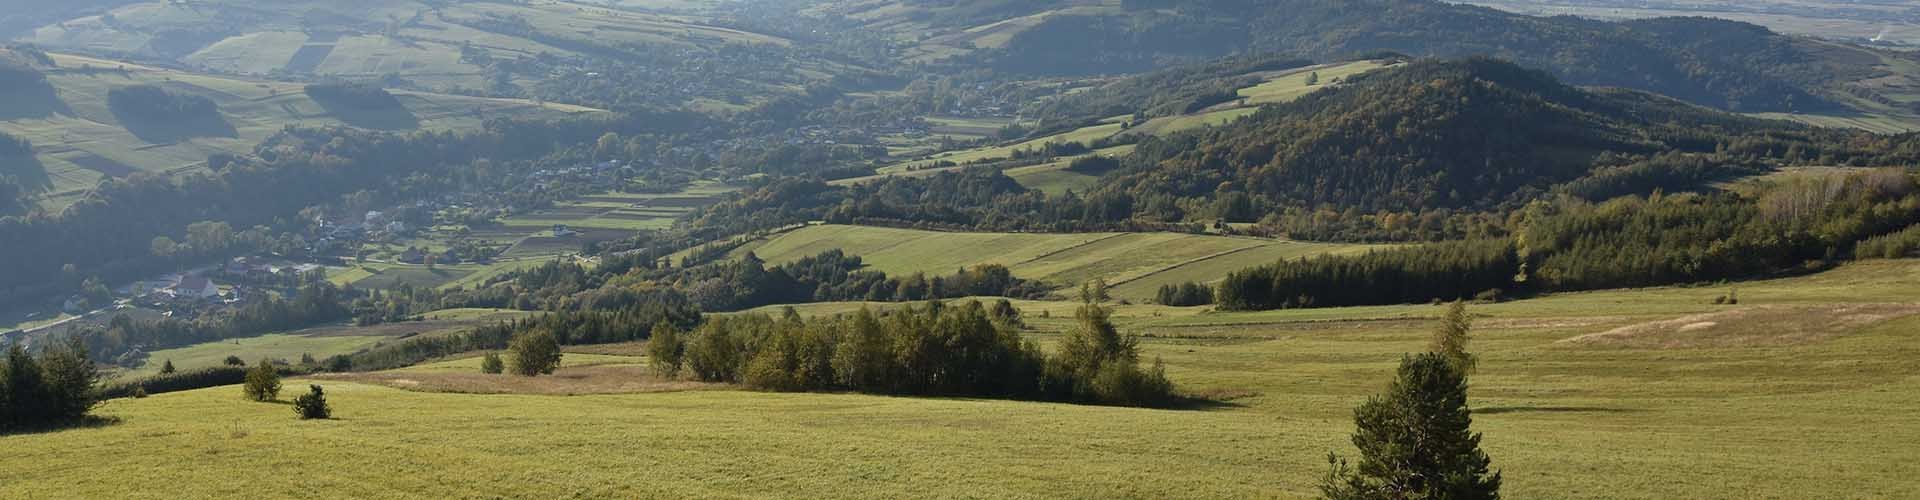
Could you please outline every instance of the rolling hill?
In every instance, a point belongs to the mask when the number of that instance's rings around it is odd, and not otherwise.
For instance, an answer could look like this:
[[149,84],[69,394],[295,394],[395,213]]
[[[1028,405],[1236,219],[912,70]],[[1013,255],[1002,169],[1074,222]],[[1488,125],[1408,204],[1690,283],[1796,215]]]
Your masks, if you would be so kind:
[[[53,52],[33,70],[43,76],[45,84],[0,91],[0,101],[8,104],[0,114],[0,131],[32,142],[34,164],[17,166],[15,176],[43,195],[42,204],[53,210],[70,203],[101,179],[147,172],[174,176],[204,170],[208,155],[216,153],[250,153],[255,144],[287,126],[342,125],[389,131],[476,129],[490,116],[557,116],[600,112],[591,108],[508,99],[484,98],[393,90],[399,108],[363,109],[317,101],[305,93],[303,84],[210,75]],[[206,98],[218,110],[210,120],[188,122],[132,116],[112,108],[109,97],[113,90],[149,86],[171,93]]]

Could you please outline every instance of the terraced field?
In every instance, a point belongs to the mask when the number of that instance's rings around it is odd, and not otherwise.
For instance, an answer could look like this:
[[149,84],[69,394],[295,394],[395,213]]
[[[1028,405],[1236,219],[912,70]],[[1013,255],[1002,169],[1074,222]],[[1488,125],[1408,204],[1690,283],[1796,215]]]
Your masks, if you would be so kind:
[[1369,247],[1357,245],[1307,243],[1264,239],[1166,233],[1100,233],[1074,234],[937,232],[858,226],[829,225],[805,227],[736,249],[736,258],[750,252],[772,264],[785,263],[835,248],[860,257],[872,268],[895,275],[915,273],[946,274],[977,264],[1006,264],[1018,276],[1068,288],[1099,277],[1108,281],[1116,297],[1138,302],[1152,298],[1160,285],[1190,281],[1209,282],[1223,279],[1228,272],[1285,258],[1317,254],[1361,252]]
[[[139,497],[152,491],[139,472],[185,462],[169,495],[348,497],[392,495],[454,496],[473,491],[523,497],[887,497],[1312,498],[1329,451],[1351,456],[1352,408],[1383,388],[1404,353],[1423,350],[1440,306],[1415,305],[1238,313],[1130,304],[1115,311],[1122,330],[1142,334],[1142,355],[1164,361],[1169,375],[1183,390],[1222,401],[1204,409],[1156,410],[976,399],[766,393],[707,386],[674,388],[646,382],[644,357],[569,353],[560,376],[521,381],[473,375],[475,359],[463,358],[401,371],[311,379],[326,386],[336,419],[300,422],[283,405],[244,402],[235,386],[111,401],[96,412],[113,420],[94,427],[6,437],[9,462],[34,466],[0,468],[9,493],[25,496]],[[1906,497],[1920,469],[1909,444],[1920,440],[1919,314],[1904,311],[1920,300],[1920,260],[1860,262],[1812,276],[1739,284],[1741,305],[1713,305],[1722,287],[1612,290],[1474,306],[1474,350],[1481,356],[1470,394],[1474,428],[1503,478],[1504,497],[1573,499]],[[1048,350],[1074,308],[1069,302],[1018,302],[1036,337]],[[1572,340],[1612,331],[1665,342],[1592,343]],[[800,309],[820,313],[853,310],[859,304],[819,304]],[[1851,318],[1842,328],[1821,331],[1821,320]],[[1659,328],[1684,318],[1692,328]],[[504,389],[515,394],[465,394]]]

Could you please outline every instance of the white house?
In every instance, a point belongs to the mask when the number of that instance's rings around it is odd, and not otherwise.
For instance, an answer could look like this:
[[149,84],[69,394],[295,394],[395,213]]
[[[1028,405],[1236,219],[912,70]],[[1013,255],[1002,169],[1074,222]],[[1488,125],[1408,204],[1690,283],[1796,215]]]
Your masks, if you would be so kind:
[[194,298],[213,298],[221,295],[218,287],[210,280],[202,276],[185,276],[180,282],[172,288],[173,295],[177,297]]

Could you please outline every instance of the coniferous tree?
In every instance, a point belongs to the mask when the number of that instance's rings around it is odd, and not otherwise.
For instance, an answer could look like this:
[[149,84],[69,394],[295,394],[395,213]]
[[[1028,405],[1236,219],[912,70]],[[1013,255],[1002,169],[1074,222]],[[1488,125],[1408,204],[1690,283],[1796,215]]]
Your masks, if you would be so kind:
[[1482,436],[1471,431],[1471,412],[1467,404],[1466,376],[1441,354],[1425,353],[1403,359],[1396,379],[1384,394],[1372,398],[1355,410],[1356,429],[1351,441],[1360,451],[1359,463],[1351,465],[1329,453],[1330,470],[1319,486],[1326,498],[1338,500],[1404,499],[1459,500],[1499,498],[1500,472],[1489,473],[1490,458],[1478,448]]
[[159,373],[162,374],[171,374],[176,372],[177,370],[173,364],[170,359],[164,361]]
[[310,392],[296,397],[293,403],[293,409],[300,419],[329,419],[331,414],[331,408],[324,396],[322,387],[318,385],[310,385]]

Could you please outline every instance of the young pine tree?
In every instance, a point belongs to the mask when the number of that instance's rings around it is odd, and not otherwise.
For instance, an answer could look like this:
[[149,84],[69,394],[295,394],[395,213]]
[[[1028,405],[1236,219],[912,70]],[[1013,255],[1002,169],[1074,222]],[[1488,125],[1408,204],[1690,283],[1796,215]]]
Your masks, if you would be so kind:
[[270,360],[263,359],[247,370],[244,380],[243,392],[246,398],[253,401],[263,402],[276,400],[281,387],[280,376]]
[[1490,458],[1478,448],[1482,436],[1472,432],[1465,375],[1440,353],[1425,353],[1403,359],[1396,378],[1385,394],[1372,398],[1354,411],[1357,428],[1351,440],[1361,453],[1356,467],[1329,453],[1330,471],[1319,486],[1326,498],[1336,500],[1393,499],[1467,500],[1499,498],[1500,472],[1489,473]]
[[177,371],[170,359],[164,361],[162,366],[160,370],[160,374],[171,374]]
[[1449,307],[1433,335],[1430,347],[1430,351],[1441,355],[1464,374],[1472,374],[1477,364],[1478,358],[1467,350],[1470,339],[1471,319],[1467,313],[1464,301],[1455,301]]
[[671,378],[676,377],[683,365],[683,358],[686,348],[680,329],[668,321],[663,320],[651,328],[649,343],[647,347],[653,371],[662,377]]
[[310,392],[296,397],[293,403],[293,409],[300,419],[329,419],[331,414],[331,408],[324,396],[322,387],[318,385],[310,385]]
[[553,373],[559,366],[562,355],[558,342],[553,333],[544,328],[515,337],[508,348],[514,357],[511,369],[513,374],[523,376],[534,376]]

